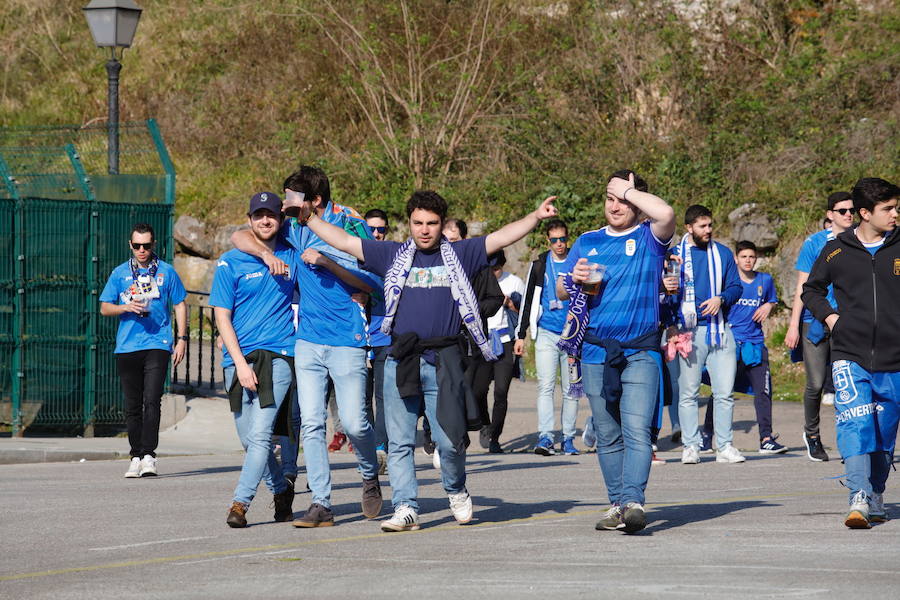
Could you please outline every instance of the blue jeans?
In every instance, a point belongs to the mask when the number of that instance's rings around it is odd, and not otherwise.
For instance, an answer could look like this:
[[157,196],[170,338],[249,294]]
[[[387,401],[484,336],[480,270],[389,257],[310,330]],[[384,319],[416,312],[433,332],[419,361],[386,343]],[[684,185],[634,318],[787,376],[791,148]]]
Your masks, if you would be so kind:
[[561,415],[562,435],[567,438],[575,436],[578,401],[570,396],[567,355],[556,347],[561,335],[539,327],[535,341],[535,360],[538,382],[537,410],[539,435],[548,437],[554,442],[554,398],[558,371],[562,397]]
[[329,375],[334,383],[336,403],[344,431],[353,445],[363,479],[376,479],[378,469],[373,430],[366,417],[365,404],[366,379],[367,375],[365,348],[330,346],[297,340],[295,348],[295,363],[297,375],[301,422],[308,484],[312,493],[312,502],[331,508],[331,480],[326,438],[327,411],[326,407],[327,379]]
[[298,397],[298,393],[296,387],[292,392],[289,399],[293,404],[290,415],[291,417],[290,424],[295,442],[291,442],[290,436],[280,436],[281,452],[281,465],[285,476],[294,476],[295,478],[298,473],[298,467],[297,462],[299,453],[300,435],[300,425],[301,421]]
[[582,364],[582,372],[584,388],[591,407],[597,443],[598,460],[607,490],[610,503],[622,505],[628,502],[645,503],[645,491],[649,476],[652,452],[650,436],[653,418],[659,404],[659,368],[653,356],[648,351],[642,351],[629,356],[621,375],[622,395],[619,402],[608,402],[603,395],[603,380],[604,364]]
[[[265,480],[267,486],[273,495],[284,491],[287,486],[281,467],[274,455],[271,440],[275,418],[292,381],[290,366],[286,360],[275,358],[273,362],[273,392],[276,404],[260,408],[257,394],[244,389],[241,410],[233,414],[238,435],[246,453],[237,485],[234,494],[234,501],[249,505],[255,495],[260,481]],[[229,389],[236,374],[235,366],[224,368],[225,389]]]
[[404,503],[418,512],[419,506],[417,501],[418,487],[415,471],[414,455],[416,439],[416,425],[422,404],[431,427],[431,434],[441,461],[441,477],[444,490],[449,494],[461,493],[465,488],[466,479],[465,466],[466,455],[457,453],[439,424],[436,413],[438,389],[435,366],[427,363],[424,359],[420,359],[420,372],[422,395],[402,398],[397,387],[396,373],[397,361],[388,356],[384,368],[384,394],[385,420],[388,439],[388,470],[392,491],[392,504],[395,510]]
[[698,422],[698,399],[703,367],[707,368],[710,378],[713,397],[713,419],[717,449],[722,450],[733,441],[732,423],[734,401],[732,395],[736,369],[736,346],[730,326],[726,324],[726,331],[722,346],[710,347],[706,339],[707,325],[701,325],[694,331],[692,351],[686,359],[678,356],[679,419],[682,430],[682,442],[685,447],[693,446],[699,448],[701,444]]
[[391,346],[381,346],[373,348],[374,356],[371,361],[372,366],[369,372],[367,392],[367,417],[374,427],[376,446],[382,446],[386,448],[387,438],[384,415],[384,397],[383,393],[384,379],[384,365]]

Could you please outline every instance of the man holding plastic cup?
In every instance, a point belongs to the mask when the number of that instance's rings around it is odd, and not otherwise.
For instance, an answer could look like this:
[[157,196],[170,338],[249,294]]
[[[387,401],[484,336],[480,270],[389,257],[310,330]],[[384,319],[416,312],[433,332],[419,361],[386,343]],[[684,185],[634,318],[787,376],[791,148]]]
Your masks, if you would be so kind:
[[650,435],[654,417],[659,411],[659,383],[662,371],[659,324],[659,290],[666,250],[675,230],[674,211],[665,201],[649,193],[646,182],[631,170],[619,170],[608,179],[605,207],[607,226],[585,233],[575,241],[557,284],[558,297],[563,300],[570,299],[570,306],[559,347],[574,357],[580,357],[583,386],[591,407],[600,467],[611,504],[596,526],[598,530],[623,530],[627,533],[639,531],[647,525],[643,507],[652,454]]

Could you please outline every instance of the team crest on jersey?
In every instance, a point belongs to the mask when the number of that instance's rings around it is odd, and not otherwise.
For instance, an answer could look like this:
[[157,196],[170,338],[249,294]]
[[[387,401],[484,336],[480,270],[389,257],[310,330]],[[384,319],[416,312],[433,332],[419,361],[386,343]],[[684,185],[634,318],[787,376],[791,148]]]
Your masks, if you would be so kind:
[[164,283],[164,275],[160,274],[158,274],[156,278],[156,283],[158,287],[162,287]]
[[900,276],[900,258],[895,258],[893,264],[893,274],[896,276]]
[[757,291],[758,296],[760,296],[761,297],[763,293],[763,289],[762,285],[759,285]]
[[625,254],[628,256],[633,256],[636,251],[636,241],[633,239],[627,239],[625,246]]
[[848,404],[854,401],[858,396],[858,392],[852,377],[851,371],[850,362],[845,360],[839,360],[833,362],[833,379],[835,391],[835,404]]

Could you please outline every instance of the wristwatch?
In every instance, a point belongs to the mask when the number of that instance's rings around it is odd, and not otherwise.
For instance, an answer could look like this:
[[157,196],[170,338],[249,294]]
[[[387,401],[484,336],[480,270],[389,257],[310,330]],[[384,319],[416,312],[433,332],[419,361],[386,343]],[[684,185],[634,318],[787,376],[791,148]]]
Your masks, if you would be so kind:
[[181,340],[187,341],[189,340],[189,336],[185,335],[181,335],[183,336],[179,336],[178,339]]

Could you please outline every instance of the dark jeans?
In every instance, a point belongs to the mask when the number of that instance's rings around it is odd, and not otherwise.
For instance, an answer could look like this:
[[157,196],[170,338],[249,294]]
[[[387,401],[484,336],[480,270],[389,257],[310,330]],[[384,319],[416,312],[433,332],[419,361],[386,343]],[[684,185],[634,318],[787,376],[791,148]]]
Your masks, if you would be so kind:
[[[503,429],[508,408],[508,394],[514,368],[514,357],[513,350],[514,342],[510,341],[503,344],[503,355],[496,361],[488,362],[479,354],[473,358],[472,390],[479,408],[482,424],[489,424],[492,441],[498,441]],[[487,396],[492,380],[494,384],[494,402],[490,417],[488,413]]]
[[161,398],[171,355],[168,351],[154,349],[116,355],[117,368],[123,393],[125,398],[125,414],[131,457],[142,457],[146,455],[154,456],[158,443]]
[[804,391],[804,415],[805,419],[804,430],[807,435],[818,436],[819,432],[821,396],[827,377],[831,377],[830,362],[830,338],[822,339],[818,344],[813,344],[806,337],[809,327],[809,323],[803,323],[801,329],[801,342],[803,346],[803,360],[806,377],[806,383]]
[[[768,356],[768,349],[763,347],[761,363],[752,367],[747,367],[741,360],[737,361],[737,379],[743,372],[749,380],[754,392],[754,405],[757,419],[760,441],[772,436],[772,416],[771,379]],[[712,402],[708,402],[704,425],[704,430],[709,433],[713,433],[713,419]]]
[[390,350],[390,346],[373,347],[374,357],[372,361],[372,367],[368,369],[367,386],[366,391],[367,395],[366,408],[367,418],[374,428],[376,446],[387,446],[387,439],[384,412],[384,398],[383,394],[384,368],[385,362]]

